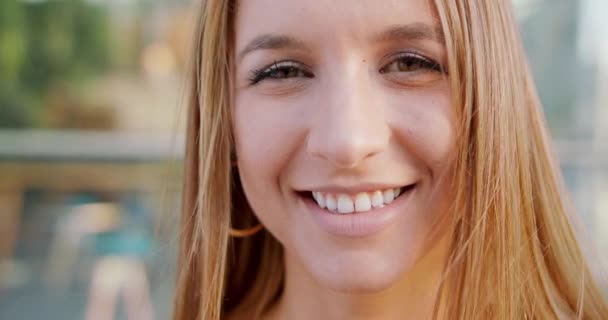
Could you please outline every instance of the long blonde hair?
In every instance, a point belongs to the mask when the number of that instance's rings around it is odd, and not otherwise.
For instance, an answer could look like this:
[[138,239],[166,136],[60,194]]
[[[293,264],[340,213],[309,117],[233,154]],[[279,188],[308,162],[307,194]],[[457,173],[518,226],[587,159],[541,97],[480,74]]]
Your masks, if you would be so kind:
[[[436,317],[448,315],[450,319],[608,319],[608,307],[586,263],[569,221],[562,179],[550,151],[544,118],[526,62],[510,0],[434,0],[445,37],[454,102],[458,110],[458,151],[454,173],[458,188],[454,205],[461,218],[455,229],[443,287],[439,298],[444,308],[436,308]],[[256,319],[281,295],[283,268],[281,245],[265,231],[246,239],[232,239],[229,234],[230,227],[241,228],[256,223],[242,191],[238,177],[231,164],[231,116],[235,2],[230,0],[207,0],[202,3],[195,41],[189,101],[184,197],[174,320],[215,320],[247,310],[247,319]]]

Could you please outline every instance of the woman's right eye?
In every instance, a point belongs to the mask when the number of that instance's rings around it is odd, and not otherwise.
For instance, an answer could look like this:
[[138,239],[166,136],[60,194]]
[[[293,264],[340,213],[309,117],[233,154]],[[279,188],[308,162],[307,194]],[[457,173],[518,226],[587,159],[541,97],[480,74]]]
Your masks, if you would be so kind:
[[249,82],[252,86],[264,80],[281,80],[293,78],[312,78],[315,76],[306,70],[301,64],[291,61],[287,61],[283,62],[275,62],[270,65],[258,70],[253,70],[250,79],[249,77]]

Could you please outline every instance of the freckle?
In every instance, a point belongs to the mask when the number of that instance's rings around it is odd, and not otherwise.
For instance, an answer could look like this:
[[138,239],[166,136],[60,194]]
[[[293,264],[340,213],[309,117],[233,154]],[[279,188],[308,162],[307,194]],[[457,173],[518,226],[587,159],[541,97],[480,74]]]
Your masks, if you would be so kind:
[[365,63],[366,63],[366,59],[363,59],[362,62]]

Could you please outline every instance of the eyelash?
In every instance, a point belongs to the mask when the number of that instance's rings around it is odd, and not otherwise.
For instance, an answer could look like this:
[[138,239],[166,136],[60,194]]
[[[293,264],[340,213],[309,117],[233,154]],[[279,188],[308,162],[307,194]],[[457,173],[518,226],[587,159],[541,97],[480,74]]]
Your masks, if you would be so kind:
[[[278,72],[291,73],[296,72],[307,78],[314,78],[314,75],[301,66],[303,64],[293,61],[283,61],[279,62],[275,61],[273,63],[260,69],[253,70],[249,79],[248,78],[250,85],[254,85],[266,79],[273,79],[273,73]],[[425,57],[417,52],[403,52],[396,55],[396,57],[389,63],[380,69],[379,72],[383,74],[388,73],[387,68],[404,59],[409,59],[409,63],[406,65],[411,66],[417,64],[422,69],[426,69],[421,72],[433,72],[446,73],[440,64],[433,60]],[[294,77],[286,77],[282,78],[274,78],[274,80],[281,80],[293,78]],[[409,73],[421,71],[401,71]]]
[[[249,84],[254,85],[266,79],[272,79],[272,74],[275,72],[296,72],[300,73],[305,77],[310,78],[314,78],[313,74],[305,70],[302,66],[302,64],[294,61],[283,61],[279,62],[275,61],[270,65],[259,69],[253,70],[249,79]],[[285,78],[275,78],[275,80],[288,79],[291,77]]]
[[[433,72],[444,73],[443,67],[439,63],[416,52],[401,52],[389,63],[380,69],[380,73],[387,73],[386,69],[395,63],[398,63],[400,60],[409,59],[410,64],[407,64],[410,66],[415,63],[415,64],[419,64],[419,68],[426,69],[422,72]],[[419,71],[402,71],[405,72],[421,72]]]

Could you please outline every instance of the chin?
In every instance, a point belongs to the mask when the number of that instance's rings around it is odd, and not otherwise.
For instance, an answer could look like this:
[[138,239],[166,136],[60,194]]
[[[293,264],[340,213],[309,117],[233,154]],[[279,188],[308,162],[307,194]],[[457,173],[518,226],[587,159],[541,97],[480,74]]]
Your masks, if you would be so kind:
[[350,257],[344,257],[341,259],[333,259],[323,264],[316,263],[310,266],[314,278],[323,286],[338,292],[356,294],[370,294],[382,292],[392,287],[411,268],[411,264],[406,261],[387,261],[385,257],[368,257],[364,256],[357,259]]

